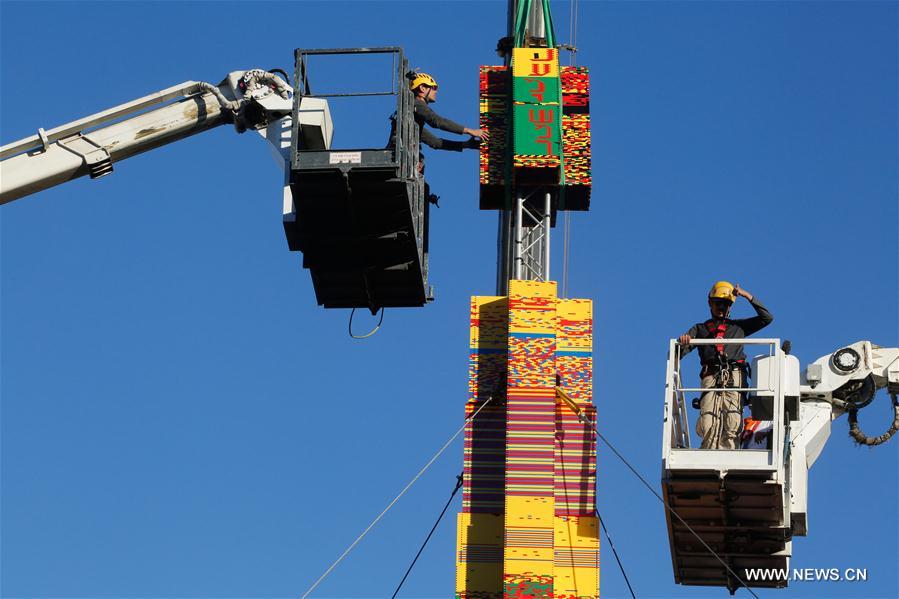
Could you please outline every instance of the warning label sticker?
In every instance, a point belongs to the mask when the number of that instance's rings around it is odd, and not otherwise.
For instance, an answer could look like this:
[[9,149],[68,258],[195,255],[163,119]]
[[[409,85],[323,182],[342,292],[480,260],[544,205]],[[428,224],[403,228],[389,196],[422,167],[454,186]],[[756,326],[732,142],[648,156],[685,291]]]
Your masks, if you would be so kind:
[[329,155],[329,164],[336,164],[347,163],[356,164],[361,164],[361,160],[362,154],[360,150],[355,152],[331,152]]

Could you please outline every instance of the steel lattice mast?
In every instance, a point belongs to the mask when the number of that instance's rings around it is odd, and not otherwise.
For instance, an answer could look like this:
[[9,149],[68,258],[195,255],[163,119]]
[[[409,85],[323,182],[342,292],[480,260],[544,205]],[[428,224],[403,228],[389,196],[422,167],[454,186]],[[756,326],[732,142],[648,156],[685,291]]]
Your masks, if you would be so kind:
[[[548,281],[550,277],[551,221],[550,194],[548,190],[514,188],[511,194],[513,202],[511,207],[502,210],[499,216],[497,242],[497,270],[496,291],[499,296],[508,293],[509,279],[518,279]],[[546,32],[542,2],[532,2],[527,19],[527,28],[530,36],[536,40],[546,40]],[[507,15],[507,40],[514,40],[517,12],[520,2],[516,0],[509,0]],[[505,57],[505,66],[510,67],[512,55],[510,51]]]

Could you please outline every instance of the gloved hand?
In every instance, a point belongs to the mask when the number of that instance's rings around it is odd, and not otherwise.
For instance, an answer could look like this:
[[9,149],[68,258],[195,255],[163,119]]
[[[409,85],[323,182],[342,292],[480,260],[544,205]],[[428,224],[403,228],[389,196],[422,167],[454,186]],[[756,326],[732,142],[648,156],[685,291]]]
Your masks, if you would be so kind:
[[471,137],[467,140],[466,144],[466,148],[478,148],[481,144],[481,139],[476,137]]
[[434,205],[438,208],[440,207],[438,201],[439,203],[439,196],[438,196],[434,194],[428,194],[427,198],[429,203]]

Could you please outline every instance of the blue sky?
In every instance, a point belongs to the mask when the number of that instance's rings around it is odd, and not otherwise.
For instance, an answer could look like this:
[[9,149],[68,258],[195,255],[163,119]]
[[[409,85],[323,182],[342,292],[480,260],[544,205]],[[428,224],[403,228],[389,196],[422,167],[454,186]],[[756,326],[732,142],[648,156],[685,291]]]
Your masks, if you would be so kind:
[[[224,127],[116,165],[114,174],[99,181],[78,180],[0,208],[2,385],[0,594],[4,597],[299,597],[461,423],[466,393],[469,296],[494,293],[496,215],[477,211],[477,154],[428,154],[428,176],[442,203],[432,220],[430,270],[438,301],[422,309],[388,311],[381,332],[363,343],[347,337],[347,312],[319,309],[299,255],[288,252],[280,222],[280,176],[261,139]],[[893,2],[579,2],[578,63],[592,67],[593,210],[572,217],[570,295],[595,300],[595,392],[601,430],[651,482],[659,478],[666,341],[706,316],[705,295],[713,280],[730,279],[758,295],[776,316],[766,335],[789,339],[803,364],[859,339],[897,345],[897,7]],[[413,64],[432,73],[442,84],[438,112],[473,127],[477,118],[477,66],[498,63],[492,49],[505,28],[505,2],[119,2],[14,2],[0,1],[0,131],[4,144],[189,79],[219,82],[231,69],[291,67],[293,48],[403,45]],[[843,418],[810,475],[810,534],[794,541],[794,567],[868,568],[867,583],[798,583],[760,597],[893,597],[897,595],[897,442],[872,450],[852,446]],[[319,597],[389,597],[452,488],[463,457],[458,441],[318,590]],[[599,445],[598,503],[639,597],[720,597],[726,590],[674,586],[662,507],[606,448]],[[457,500],[404,587],[404,597],[451,596]],[[335,146],[382,145],[387,138],[387,106],[335,106]],[[623,598],[627,589],[604,543],[601,594]],[[372,84],[374,70],[344,65],[331,70],[333,84]],[[878,435],[890,419],[886,397],[861,413],[862,426]],[[568,2],[553,2],[558,38],[568,40]]]

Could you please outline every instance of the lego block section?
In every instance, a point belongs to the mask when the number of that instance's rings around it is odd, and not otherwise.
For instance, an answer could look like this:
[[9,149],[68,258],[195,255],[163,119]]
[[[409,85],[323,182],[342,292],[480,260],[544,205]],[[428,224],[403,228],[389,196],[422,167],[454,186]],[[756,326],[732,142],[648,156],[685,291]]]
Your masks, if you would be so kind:
[[514,48],[512,58],[513,77],[542,77],[559,78],[559,62],[558,51],[553,48]]
[[599,597],[599,538],[598,522],[596,516],[556,517],[554,531],[554,599],[594,599]]
[[498,514],[478,514],[460,513],[457,518],[456,587],[456,599],[501,599],[503,595],[502,575],[503,565],[503,517]]
[[516,157],[520,155],[531,156],[539,158],[546,157],[555,157],[556,161],[551,163],[557,166],[562,149],[560,107],[556,106],[527,104],[514,104],[514,127],[515,153]]
[[512,64],[513,78],[513,106],[512,111],[513,135],[513,163],[514,181],[519,185],[558,185],[562,177],[562,157],[561,86],[558,56],[556,49],[536,48],[515,48],[513,52]]
[[464,430],[463,486],[462,492],[463,513],[502,513],[504,508],[506,416],[505,393],[507,362],[508,304],[507,297],[477,296],[470,299],[469,399],[466,407],[466,418],[470,418],[479,408],[478,416],[469,420]]
[[505,520],[504,547],[504,571],[503,582],[505,599],[539,597],[553,597],[553,546],[554,530],[553,503],[552,498],[524,497],[512,497],[507,499],[507,510]]
[[591,300],[579,299],[559,300],[557,308],[557,340],[556,365],[561,387],[582,411],[589,423],[582,423],[569,406],[562,402],[557,404],[556,422],[555,473],[554,586],[556,598],[577,599],[599,597],[599,532],[595,515],[596,475],[596,435],[595,431],[596,411],[592,402],[592,380],[593,306]]
[[559,210],[588,210],[592,188],[591,159],[591,136],[589,106],[589,70],[585,67],[569,67],[561,67],[560,74],[562,101],[562,150],[564,158],[564,192],[560,198]]
[[592,189],[591,130],[589,94],[590,89],[589,70],[585,67],[559,66],[557,50],[542,48],[515,48],[513,52],[512,67],[482,66],[480,73],[480,127],[489,131],[490,138],[480,146],[480,209],[511,209],[510,187],[550,186],[558,189],[553,199],[553,210],[589,210]]
[[504,66],[481,66],[480,71],[479,100],[479,127],[489,134],[489,138],[481,143],[479,152],[480,166],[480,209],[495,209],[505,207],[506,161],[508,150],[507,130],[510,125],[508,107],[510,102],[511,76],[509,69]]
[[560,105],[561,99],[561,83],[558,78],[544,77],[513,77],[513,101],[516,103],[526,103],[540,105]]
[[[589,299],[559,299],[555,282],[509,281],[509,297],[472,297],[470,320],[469,389],[466,416],[482,410],[467,423],[465,431],[463,507],[457,523],[456,599],[596,599],[599,595],[599,541],[596,511],[596,415],[592,394],[593,305]],[[560,400],[558,389],[570,400]]]
[[556,313],[556,284],[528,281],[509,281],[508,393],[507,398],[504,574],[504,597],[552,597],[553,558],[554,472]]
[[556,516],[593,516],[595,509],[596,481],[596,412],[592,402],[592,344],[593,322],[591,300],[568,299],[559,301],[557,309],[557,335],[556,368],[559,382],[566,395],[572,399],[587,419],[587,423],[582,422],[570,406],[560,401],[556,407],[555,482]]

